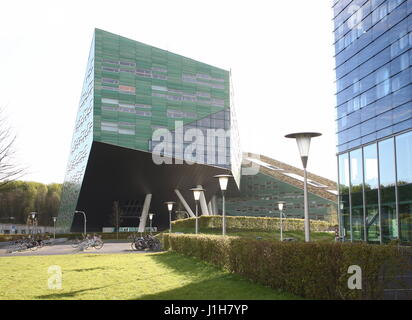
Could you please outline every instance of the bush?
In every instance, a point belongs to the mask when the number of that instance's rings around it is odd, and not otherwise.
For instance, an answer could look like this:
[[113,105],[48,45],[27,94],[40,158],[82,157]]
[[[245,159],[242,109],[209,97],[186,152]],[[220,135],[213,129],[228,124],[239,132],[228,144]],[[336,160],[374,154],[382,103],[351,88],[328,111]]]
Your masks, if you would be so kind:
[[[227,230],[238,230],[261,231],[269,231],[280,230],[280,218],[254,217],[227,216],[226,221]],[[199,219],[199,224],[200,228],[217,229],[222,229],[222,216],[201,216]],[[284,231],[304,231],[304,219],[283,219],[283,227]],[[311,227],[311,231],[318,232],[322,232],[329,231],[332,226],[329,222],[323,221],[311,220],[310,223]],[[178,228],[195,228],[195,218],[189,218],[191,219],[177,220],[172,222],[173,227]]]
[[[238,237],[227,237],[204,235],[163,234],[163,242],[165,248],[188,256],[195,257],[235,273],[242,275],[251,280],[281,291],[291,293],[305,298],[318,299],[383,299],[384,288],[394,280],[395,276],[412,269],[409,250],[403,249],[396,246],[379,246],[359,243],[355,244],[343,243],[284,243],[273,241],[261,241],[246,239]],[[348,267],[356,264],[362,268],[362,290],[348,290]]]

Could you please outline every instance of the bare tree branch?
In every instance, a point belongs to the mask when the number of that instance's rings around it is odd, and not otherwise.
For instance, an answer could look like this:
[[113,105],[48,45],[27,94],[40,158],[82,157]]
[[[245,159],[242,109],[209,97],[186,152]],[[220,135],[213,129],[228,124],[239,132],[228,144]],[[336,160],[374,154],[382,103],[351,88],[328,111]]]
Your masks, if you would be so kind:
[[16,152],[14,148],[16,140],[16,136],[12,132],[11,128],[8,124],[7,119],[4,115],[4,111],[0,107],[0,188],[12,181],[16,180],[22,176],[26,173],[26,168],[18,164],[16,160]]

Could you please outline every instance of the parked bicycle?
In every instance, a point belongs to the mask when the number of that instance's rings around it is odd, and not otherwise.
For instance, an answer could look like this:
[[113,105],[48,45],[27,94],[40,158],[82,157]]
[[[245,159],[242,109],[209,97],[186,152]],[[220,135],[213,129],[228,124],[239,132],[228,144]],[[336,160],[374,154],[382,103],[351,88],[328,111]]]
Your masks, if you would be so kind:
[[28,250],[34,251],[44,246],[44,240],[41,238],[34,238],[30,237],[19,239],[12,242],[7,250],[8,253],[18,252]]
[[90,236],[88,235],[83,241],[78,244],[78,248],[83,251],[86,250],[91,247],[95,249],[99,250],[103,247],[104,243],[101,238],[100,236],[96,235]]
[[83,234],[81,238],[77,237],[71,240],[70,243],[73,248],[75,248],[79,247],[80,244],[86,240],[87,236],[88,235]]
[[150,235],[146,235],[138,237],[134,237],[131,244],[132,250],[141,251],[148,250],[153,251],[157,251],[161,250],[161,245],[160,240],[153,236],[149,234]]

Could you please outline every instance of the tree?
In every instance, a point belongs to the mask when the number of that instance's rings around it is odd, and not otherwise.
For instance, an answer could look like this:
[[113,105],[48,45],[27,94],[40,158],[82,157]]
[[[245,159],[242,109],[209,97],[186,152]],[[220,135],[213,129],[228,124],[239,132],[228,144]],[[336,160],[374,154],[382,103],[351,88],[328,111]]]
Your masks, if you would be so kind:
[[15,146],[16,136],[13,134],[2,109],[0,109],[0,187],[4,186],[10,182],[15,180],[22,176],[25,172],[25,168],[20,166],[16,164],[15,158],[16,154],[14,147]]

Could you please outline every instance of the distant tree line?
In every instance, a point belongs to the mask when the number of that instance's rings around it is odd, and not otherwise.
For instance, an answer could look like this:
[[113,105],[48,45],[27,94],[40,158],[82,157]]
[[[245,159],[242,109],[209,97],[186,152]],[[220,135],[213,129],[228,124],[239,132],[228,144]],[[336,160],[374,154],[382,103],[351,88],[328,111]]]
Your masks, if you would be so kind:
[[26,224],[29,213],[34,212],[38,212],[38,225],[53,225],[52,217],[57,216],[60,204],[62,185],[57,183],[45,184],[35,182],[15,181],[11,181],[0,187],[0,223]]

